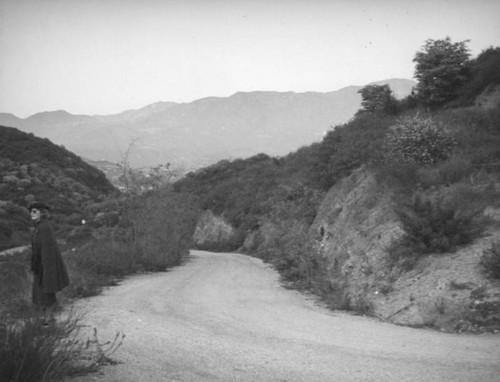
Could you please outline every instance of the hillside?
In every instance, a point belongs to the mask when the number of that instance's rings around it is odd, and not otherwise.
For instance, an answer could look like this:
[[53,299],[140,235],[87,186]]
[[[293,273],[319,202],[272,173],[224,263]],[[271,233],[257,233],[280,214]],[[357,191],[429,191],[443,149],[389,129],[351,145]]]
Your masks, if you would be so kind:
[[0,126],[0,249],[28,244],[27,233],[30,226],[29,215],[25,207],[33,200],[43,200],[52,207],[52,215],[57,231],[63,234],[67,234],[73,226],[81,224],[81,220],[85,217],[84,207],[89,204],[100,200],[116,191],[102,172],[89,165],[76,155],[63,147],[55,145],[47,139],[43,139],[10,127]]
[[[198,223],[195,238],[198,248],[222,251],[238,250],[262,258],[279,270],[285,283],[318,294],[332,308],[374,316],[393,323],[456,332],[500,331],[500,202],[500,107],[498,97],[497,65],[481,65],[479,60],[471,63],[470,78],[444,103],[427,105],[428,98],[412,96],[397,102],[392,109],[380,103],[379,92],[375,97],[364,99],[364,107],[348,122],[329,131],[321,141],[279,158],[261,154],[242,160],[226,160],[190,173],[173,186],[178,193],[198,196],[204,213]],[[500,49],[494,49],[493,61],[500,59]]]
[[[353,86],[326,93],[261,92],[237,93],[229,97],[210,97],[186,103],[159,102],[137,110],[130,110],[116,115],[100,116],[72,115],[64,111],[45,112],[36,114],[22,120],[10,114],[0,114],[0,124],[10,126],[48,138],[57,144],[63,145],[80,156],[94,160],[122,161],[130,147],[129,160],[133,167],[142,167],[170,163],[179,167],[196,168],[224,159],[249,157],[259,153],[283,156],[303,146],[320,141],[329,127],[348,121],[360,107],[361,97],[358,93],[360,86]],[[388,83],[396,97],[401,98],[409,94],[415,83],[411,80],[393,79],[376,83]]]

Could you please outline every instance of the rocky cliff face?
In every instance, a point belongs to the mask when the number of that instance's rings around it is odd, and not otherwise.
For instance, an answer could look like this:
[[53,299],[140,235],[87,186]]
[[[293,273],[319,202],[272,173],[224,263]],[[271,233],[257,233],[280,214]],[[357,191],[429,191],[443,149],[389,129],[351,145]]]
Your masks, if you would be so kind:
[[387,248],[404,233],[393,211],[391,194],[376,182],[375,177],[365,170],[359,170],[336,185],[328,192],[310,231],[317,241],[320,254],[325,260],[329,277],[335,285],[339,286],[346,306],[354,310],[363,311],[369,314],[394,323],[412,326],[431,326],[449,331],[466,330],[481,330],[485,327],[500,328],[500,283],[487,279],[479,264],[483,252],[490,248],[493,241],[500,239],[500,232],[491,232],[469,246],[448,254],[431,254],[421,258],[413,270],[403,271],[390,265]]

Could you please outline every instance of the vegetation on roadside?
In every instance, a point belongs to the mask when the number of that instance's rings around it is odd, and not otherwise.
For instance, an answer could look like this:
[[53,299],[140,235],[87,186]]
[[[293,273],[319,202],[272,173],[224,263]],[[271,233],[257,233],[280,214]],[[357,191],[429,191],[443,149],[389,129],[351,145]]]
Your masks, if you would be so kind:
[[[164,188],[156,191],[109,201],[110,206],[100,205],[100,209],[119,210],[117,216],[90,221],[87,225],[92,235],[77,247],[68,248],[63,254],[70,276],[71,283],[60,295],[63,306],[75,298],[87,297],[99,294],[103,287],[113,285],[127,275],[147,271],[163,271],[180,264],[190,248],[198,211],[195,201]],[[58,320],[48,327],[43,326],[41,316],[31,307],[31,284],[28,269],[30,250],[26,250],[23,254],[17,254],[7,261],[0,263],[0,357],[2,361],[0,369],[0,380],[19,381],[46,381],[57,380],[64,376],[95,371],[100,365],[113,361],[110,357],[123,340],[121,334],[109,343],[100,343],[96,332],[89,340],[80,334],[80,319],[70,316]]]
[[0,377],[2,381],[42,382],[60,380],[65,377],[87,374],[96,371],[103,365],[116,362],[110,357],[121,345],[124,338],[123,333],[118,333],[113,340],[104,343],[99,340],[95,329],[92,338],[84,339],[80,334],[82,327],[79,317],[69,314],[68,316],[47,326],[39,316],[28,316],[14,320],[5,316],[0,316],[0,336],[1,340],[0,353]]

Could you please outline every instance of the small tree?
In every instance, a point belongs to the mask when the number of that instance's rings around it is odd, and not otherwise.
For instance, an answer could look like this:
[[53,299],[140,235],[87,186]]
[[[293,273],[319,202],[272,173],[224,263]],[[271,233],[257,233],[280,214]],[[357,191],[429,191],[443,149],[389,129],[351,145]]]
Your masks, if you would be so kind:
[[361,113],[371,113],[380,112],[388,114],[394,114],[396,110],[396,101],[392,94],[392,92],[388,84],[383,85],[367,85],[357,92],[362,95],[362,100],[361,104],[362,108],[358,111],[357,116]]
[[417,52],[413,60],[416,64],[415,72],[414,76],[418,81],[416,88],[419,98],[424,105],[432,107],[441,105],[457,97],[461,88],[466,82],[469,76],[469,55],[467,44],[468,40],[456,43],[453,43],[448,36],[443,40],[434,40],[430,39],[426,41],[421,51]]

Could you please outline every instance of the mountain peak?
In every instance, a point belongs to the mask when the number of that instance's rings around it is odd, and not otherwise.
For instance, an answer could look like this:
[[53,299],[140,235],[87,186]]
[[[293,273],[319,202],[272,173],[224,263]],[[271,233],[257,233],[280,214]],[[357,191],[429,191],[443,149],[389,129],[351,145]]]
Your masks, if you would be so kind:
[[[230,158],[243,158],[262,153],[272,156],[285,155],[301,147],[319,141],[330,127],[345,123],[352,118],[361,105],[360,86],[352,86],[330,92],[254,91],[246,92],[240,91],[228,97],[207,97],[187,103],[157,102],[136,110],[129,110],[118,114],[103,116],[74,116],[62,110],[35,114],[26,120],[21,120],[15,126],[25,131],[32,132],[39,136],[46,137],[80,155],[93,159],[104,159],[116,162],[123,160],[122,155],[135,142],[128,159],[134,167],[144,167],[167,163],[182,163],[187,167],[192,168]],[[392,79],[375,83],[388,83],[396,97],[401,97],[409,94],[414,84],[412,80]],[[0,124],[5,121],[0,114]]]
[[25,119],[27,121],[35,121],[39,123],[58,123],[70,121],[75,116],[63,110],[58,110],[54,111],[46,111],[37,113],[30,116]]

